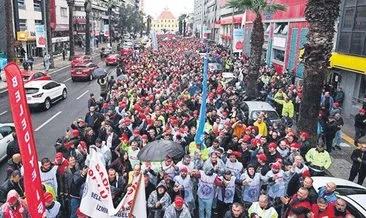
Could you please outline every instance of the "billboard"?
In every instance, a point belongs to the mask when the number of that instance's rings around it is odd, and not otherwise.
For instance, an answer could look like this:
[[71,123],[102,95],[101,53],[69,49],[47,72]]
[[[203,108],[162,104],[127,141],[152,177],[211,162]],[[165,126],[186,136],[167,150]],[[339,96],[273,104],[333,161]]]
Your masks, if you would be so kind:
[[233,34],[233,52],[242,52],[243,48],[244,33],[243,29],[234,29]]

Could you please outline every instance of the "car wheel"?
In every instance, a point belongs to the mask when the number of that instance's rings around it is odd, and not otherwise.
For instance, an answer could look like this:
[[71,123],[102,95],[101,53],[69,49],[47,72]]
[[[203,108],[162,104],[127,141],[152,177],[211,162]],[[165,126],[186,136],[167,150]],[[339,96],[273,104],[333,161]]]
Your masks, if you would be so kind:
[[93,76],[94,75],[90,74],[89,79],[91,82],[93,80]]
[[62,98],[65,99],[67,98],[67,91],[65,88],[62,93]]
[[76,80],[75,78],[71,78],[74,83]]
[[44,109],[46,110],[50,109],[51,105],[51,102],[49,98],[46,98],[44,104]]

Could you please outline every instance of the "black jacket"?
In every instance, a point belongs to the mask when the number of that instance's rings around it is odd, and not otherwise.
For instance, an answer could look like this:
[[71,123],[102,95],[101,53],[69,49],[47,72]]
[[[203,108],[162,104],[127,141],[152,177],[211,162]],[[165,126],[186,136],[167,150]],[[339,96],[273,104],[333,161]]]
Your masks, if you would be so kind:
[[11,159],[14,154],[19,153],[20,153],[18,142],[16,137],[15,139],[8,144],[6,152],[7,154],[8,159]]
[[[353,162],[353,163],[352,167],[360,169],[360,168],[364,168],[362,169],[366,170],[366,151],[364,152],[360,149],[355,149],[352,153],[351,158]],[[361,158],[362,162],[360,162],[356,159]]]
[[355,117],[355,122],[354,126],[357,128],[366,129],[366,115],[362,115],[358,114]]
[[86,180],[86,176],[84,176],[82,175],[80,170],[73,174],[73,176],[70,188],[70,193],[69,191],[70,196],[76,198],[80,199],[80,194],[82,185],[84,184]]
[[231,210],[232,209],[228,210],[225,214],[223,218],[247,218],[246,213],[245,215],[245,210],[243,210],[243,213],[238,217],[234,216]]
[[14,183],[9,179],[7,180],[6,180],[0,188],[0,203],[5,203],[7,199],[7,195],[9,191],[13,189],[16,190],[20,197],[24,197],[24,190],[21,184],[19,183]]

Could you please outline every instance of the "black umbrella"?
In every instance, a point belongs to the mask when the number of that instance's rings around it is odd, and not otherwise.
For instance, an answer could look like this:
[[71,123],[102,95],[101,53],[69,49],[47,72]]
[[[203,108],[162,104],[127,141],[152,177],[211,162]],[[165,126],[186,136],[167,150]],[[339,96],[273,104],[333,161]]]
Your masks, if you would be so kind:
[[102,68],[98,68],[93,71],[93,76],[96,78],[105,77],[107,74],[106,70]]
[[184,152],[183,147],[179,144],[175,142],[168,140],[158,140],[147,144],[147,145],[140,150],[137,156],[139,160],[144,161],[163,161],[166,156],[170,156],[172,158],[179,158],[183,156]]

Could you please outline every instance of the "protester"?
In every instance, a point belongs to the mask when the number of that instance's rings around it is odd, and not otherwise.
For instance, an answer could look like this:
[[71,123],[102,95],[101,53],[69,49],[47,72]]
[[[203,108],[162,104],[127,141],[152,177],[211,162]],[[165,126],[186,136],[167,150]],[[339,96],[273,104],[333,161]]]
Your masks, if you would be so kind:
[[27,206],[26,202],[22,199],[20,197],[16,191],[14,190],[10,190],[7,195],[7,197],[6,201],[1,207],[2,217],[6,218],[23,217],[29,217],[28,207]]
[[245,213],[246,213],[244,209],[243,205],[242,205],[239,203],[236,202],[232,204],[232,206],[231,210],[229,210],[225,213],[224,218],[245,218],[247,217]]
[[177,196],[172,204],[168,206],[165,212],[164,217],[165,218],[190,218],[191,216],[189,210],[185,204],[183,198],[179,196]]
[[57,201],[55,201],[55,200],[51,193],[47,192],[45,192],[44,195],[44,199],[46,210],[46,217],[49,218],[58,218],[61,214],[61,204]]
[[270,206],[269,201],[269,196],[263,194],[259,196],[259,198],[258,202],[254,202],[250,207],[248,211],[248,212],[250,218],[261,217],[277,218],[278,216],[277,212],[276,211],[273,207]]
[[318,196],[321,197],[325,198],[328,202],[334,203],[337,199],[335,191],[336,189],[336,184],[333,182],[328,182],[326,185],[326,186],[320,188],[318,192]]
[[9,179],[4,182],[1,186],[0,189],[0,203],[4,203],[6,202],[7,196],[10,191],[11,190],[15,190],[20,197],[24,198],[24,188],[22,183],[21,185],[21,181],[22,177],[21,174],[18,170],[14,170],[11,174]]
[[356,182],[360,185],[362,185],[366,176],[366,144],[360,144],[359,146],[360,148],[355,149],[352,153],[351,158],[353,162],[352,167],[350,173],[349,180],[352,181],[354,180],[357,175],[358,175],[358,182]]

